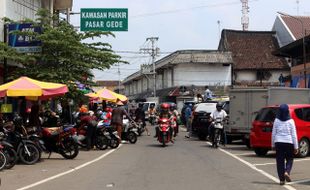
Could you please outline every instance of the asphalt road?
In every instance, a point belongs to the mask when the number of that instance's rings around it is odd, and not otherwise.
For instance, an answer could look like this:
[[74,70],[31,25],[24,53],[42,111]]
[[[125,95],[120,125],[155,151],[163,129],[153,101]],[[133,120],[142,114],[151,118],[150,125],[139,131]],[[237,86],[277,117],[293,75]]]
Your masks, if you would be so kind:
[[268,189],[272,190],[281,189],[310,189],[310,158],[302,159],[296,159],[292,175],[294,181],[291,185],[287,185],[283,187],[279,186],[277,181],[274,154],[272,153],[266,157],[260,158],[254,155],[253,151],[249,150],[243,145],[235,144],[217,149],[211,148],[205,141],[199,141],[194,138],[188,139],[184,138],[185,133],[181,132],[177,138],[175,144],[170,144],[164,148],[151,136],[143,136],[138,140],[137,144],[122,144],[117,150],[95,151],[81,151],[80,155],[74,160],[65,160],[56,154],[52,155],[52,159],[43,159],[43,161],[32,166],[18,165],[11,170],[6,170],[0,173],[2,181],[1,189],[9,190],[14,189],[53,190],[66,189],[83,190],[87,189],[92,190],[103,189],[126,190],[156,190],[161,189],[166,190],[213,189],[224,190],[228,189],[233,190],[255,190]]

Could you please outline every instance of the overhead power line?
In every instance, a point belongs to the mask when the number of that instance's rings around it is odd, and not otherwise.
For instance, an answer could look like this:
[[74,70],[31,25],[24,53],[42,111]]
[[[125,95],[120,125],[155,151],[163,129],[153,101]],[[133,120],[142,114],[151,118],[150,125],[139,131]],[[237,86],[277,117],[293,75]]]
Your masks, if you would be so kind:
[[[223,3],[219,3],[204,5],[198,6],[187,8],[181,9],[177,9],[164,11],[149,13],[141,14],[132,16],[131,18],[136,18],[152,16],[160,15],[165,14],[170,14],[174,13],[187,11],[197,9],[209,8],[216,7],[228,6],[233,5],[240,4],[240,0],[239,1],[235,1]],[[257,0],[250,0],[250,2],[253,1],[259,1]]]

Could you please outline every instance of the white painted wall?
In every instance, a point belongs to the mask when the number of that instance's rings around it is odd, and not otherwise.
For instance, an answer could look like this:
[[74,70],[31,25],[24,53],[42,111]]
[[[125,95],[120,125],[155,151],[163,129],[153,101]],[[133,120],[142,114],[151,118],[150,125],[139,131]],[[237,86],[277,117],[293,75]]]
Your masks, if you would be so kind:
[[[253,82],[258,81],[256,73],[256,71],[237,71],[237,75],[236,82],[246,81]],[[275,83],[278,82],[278,79],[281,73],[284,75],[282,76],[286,76],[290,74],[290,71],[269,71],[271,72],[271,76],[267,82]]]
[[252,82],[257,80],[256,70],[254,71],[237,71],[236,74],[236,81],[252,81]]
[[146,91],[148,87],[148,79],[145,77],[143,77],[142,81],[143,79],[143,86],[142,91]]
[[0,0],[0,37],[0,41],[3,41],[3,26],[4,24],[2,20],[1,19],[2,18],[5,16],[5,11],[6,7],[5,5],[6,1],[4,0]]
[[[18,0],[14,1],[10,0],[0,0],[0,18],[6,17],[16,21],[22,20],[26,18],[34,20],[35,18],[36,10],[41,7],[41,0]],[[1,19],[0,24],[0,41],[3,41],[3,22]],[[20,2],[20,4],[18,3],[16,2]],[[25,5],[27,6],[22,6]]]
[[140,93],[142,92],[142,80],[138,80],[140,81],[137,81],[137,86],[138,84],[137,88],[137,92]]
[[195,85],[199,86],[210,85],[210,86],[217,85],[230,85],[231,83],[231,67],[229,66],[224,66],[221,64],[216,64],[194,63],[188,63],[186,64],[181,64],[177,65],[174,69],[174,86],[191,85]]

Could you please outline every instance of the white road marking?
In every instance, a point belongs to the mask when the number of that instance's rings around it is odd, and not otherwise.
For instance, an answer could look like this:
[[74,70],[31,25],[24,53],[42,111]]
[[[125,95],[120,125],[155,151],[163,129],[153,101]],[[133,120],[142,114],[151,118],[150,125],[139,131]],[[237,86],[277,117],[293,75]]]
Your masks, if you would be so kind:
[[121,143],[117,149],[113,149],[104,154],[99,157],[95,159],[85,163],[81,165],[69,170],[58,174],[45,179],[29,185],[24,187],[22,187],[16,190],[25,190],[39,185],[55,179],[65,175],[71,173],[87,166],[104,158],[115,151],[115,150],[119,149],[122,145]]
[[[271,163],[267,163],[255,164],[252,165],[256,166],[261,166],[270,165],[274,165],[277,163],[273,162]],[[310,158],[305,158],[307,159],[294,159],[294,162],[296,162],[309,161],[310,159]]]
[[249,155],[255,155],[255,153],[243,153],[239,154],[235,154],[233,155],[240,156],[249,156],[247,155],[251,156]]
[[288,184],[290,185],[293,184],[305,183],[310,182],[310,179],[303,179],[305,180],[300,180],[287,183]]
[[[249,167],[254,170],[260,173],[273,181],[277,183],[279,183],[279,180],[275,177],[268,173],[262,170],[257,168],[252,164],[246,161],[231,153],[221,148],[219,148],[217,149],[228,155],[236,159]],[[286,184],[286,185],[282,186],[289,190],[296,190],[295,188],[291,186]],[[207,142],[207,144],[212,145],[210,142]]]

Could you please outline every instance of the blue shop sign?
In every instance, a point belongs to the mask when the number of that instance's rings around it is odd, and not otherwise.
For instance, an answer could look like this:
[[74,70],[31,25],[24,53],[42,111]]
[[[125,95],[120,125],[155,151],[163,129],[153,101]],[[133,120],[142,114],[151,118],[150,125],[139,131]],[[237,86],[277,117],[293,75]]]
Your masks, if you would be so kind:
[[13,31],[32,32],[40,33],[42,32],[41,27],[34,27],[33,24],[29,23],[25,23],[27,24],[10,24],[8,25],[9,39],[9,46],[10,46],[17,50],[18,52],[23,53],[27,53],[40,52],[42,51],[41,42],[33,38],[32,36],[18,35],[12,33]]

